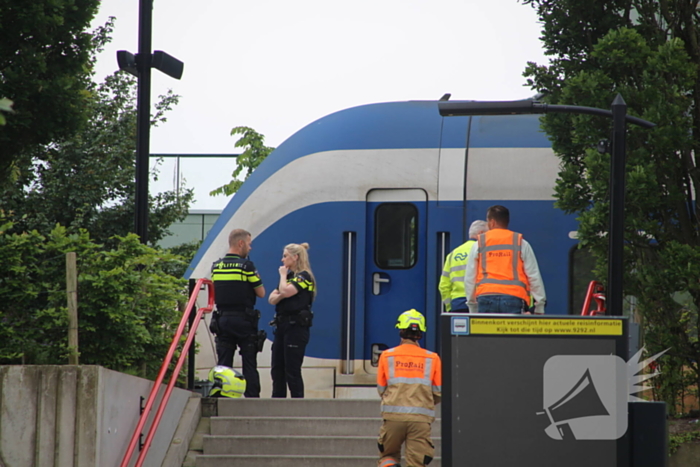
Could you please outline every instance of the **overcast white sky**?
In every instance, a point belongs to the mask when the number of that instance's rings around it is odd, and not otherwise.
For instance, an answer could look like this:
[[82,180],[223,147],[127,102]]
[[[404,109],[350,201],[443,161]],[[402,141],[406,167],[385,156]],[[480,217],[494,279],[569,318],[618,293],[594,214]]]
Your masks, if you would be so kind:
[[[153,69],[152,101],[169,89],[182,96],[180,103],[168,116],[168,123],[151,131],[151,153],[237,153],[230,131],[235,126],[247,125],[266,136],[266,144],[275,147],[307,124],[330,113],[350,107],[377,102],[437,99],[449,91],[453,99],[486,100],[512,100],[533,96],[522,76],[527,61],[547,63],[539,39],[541,29],[533,9],[515,0],[276,0],[154,0],[153,21],[153,49],[167,52],[185,63],[183,78],[177,81]],[[103,0],[95,25],[103,24],[110,15],[117,18],[112,42],[99,58],[96,78],[100,80],[117,69],[116,50],[138,51],[138,22],[139,0]],[[230,180],[234,160],[218,159],[201,162],[191,160],[181,161],[187,186],[195,187],[196,201],[191,209],[222,209],[228,201],[223,197],[209,198],[208,191]],[[159,183],[151,184],[151,192],[173,188],[173,160],[168,160]]]

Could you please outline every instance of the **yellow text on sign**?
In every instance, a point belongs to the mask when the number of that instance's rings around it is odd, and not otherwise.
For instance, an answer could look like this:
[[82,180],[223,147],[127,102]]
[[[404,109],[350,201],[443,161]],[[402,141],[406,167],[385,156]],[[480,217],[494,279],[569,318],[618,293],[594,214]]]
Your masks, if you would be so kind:
[[623,331],[622,320],[606,319],[530,319],[505,318],[470,318],[470,334],[542,335],[604,335],[613,336],[622,335]]

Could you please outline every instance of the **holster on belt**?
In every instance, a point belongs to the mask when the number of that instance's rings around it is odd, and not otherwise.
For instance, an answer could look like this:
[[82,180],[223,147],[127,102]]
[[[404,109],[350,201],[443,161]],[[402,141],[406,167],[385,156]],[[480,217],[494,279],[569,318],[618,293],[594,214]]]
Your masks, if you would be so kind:
[[213,314],[212,315],[211,320],[209,325],[209,329],[214,335],[218,334],[220,329],[219,324],[220,313],[217,309],[211,313]]
[[261,315],[261,314],[259,310],[251,308],[246,308],[245,311],[246,317],[256,328]]
[[267,334],[265,330],[260,330],[257,335],[256,338],[256,343],[258,352],[262,352],[264,347],[264,344],[267,338]]
[[304,327],[312,327],[314,314],[312,310],[309,308],[300,311],[296,317],[297,324]]

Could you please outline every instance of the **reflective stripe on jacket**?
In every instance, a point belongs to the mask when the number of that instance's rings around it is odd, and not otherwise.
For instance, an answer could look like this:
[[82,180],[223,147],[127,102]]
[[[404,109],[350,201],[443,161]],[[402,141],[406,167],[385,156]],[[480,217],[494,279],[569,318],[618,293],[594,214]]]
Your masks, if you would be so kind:
[[523,299],[526,303],[530,302],[528,277],[525,273],[521,252],[522,234],[505,229],[493,229],[478,236],[478,247],[476,285],[476,296],[494,294],[504,294],[514,296]]
[[315,285],[310,275],[307,271],[302,271],[295,273],[290,271],[287,276],[287,283],[293,285],[297,290],[297,294],[283,299],[277,304],[275,309],[277,314],[287,315],[296,314],[302,310],[306,309],[310,309],[314,298]]
[[439,289],[446,311],[450,311],[453,309],[467,309],[464,284],[464,277],[468,256],[471,249],[475,242],[474,240],[469,240],[456,248],[447,256],[439,284]]
[[216,305],[219,311],[243,311],[247,308],[254,308],[256,301],[256,295],[254,289],[263,285],[253,262],[233,253],[229,253],[212,264],[211,278],[214,283]]
[[441,393],[441,361],[437,354],[421,348],[418,344],[410,340],[402,339],[401,344],[397,347],[386,350],[380,356],[377,379],[378,391],[382,400],[382,416],[385,420],[406,421],[423,421],[431,423],[435,417],[435,404],[440,403]]

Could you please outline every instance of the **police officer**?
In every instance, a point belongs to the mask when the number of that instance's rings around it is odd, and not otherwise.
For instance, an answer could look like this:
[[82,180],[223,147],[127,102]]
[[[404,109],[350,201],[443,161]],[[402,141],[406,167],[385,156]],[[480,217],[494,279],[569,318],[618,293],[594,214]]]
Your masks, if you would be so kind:
[[290,244],[283,249],[282,265],[279,269],[280,278],[278,288],[270,293],[269,303],[276,306],[275,325],[275,335],[272,347],[271,372],[273,386],[272,398],[286,398],[288,386],[292,398],[304,398],[304,384],[301,371],[306,346],[309,341],[313,315],[311,306],[316,294],[316,282],[310,266],[307,250],[310,246],[306,243]]
[[397,321],[401,342],[399,346],[383,351],[380,356],[377,377],[377,388],[380,395],[383,424],[380,430],[378,441],[380,456],[378,464],[381,467],[398,466],[401,459],[401,446],[405,441],[407,466],[424,466],[430,463],[434,456],[434,446],[431,441],[431,425],[435,417],[435,405],[441,401],[441,360],[437,354],[421,348],[418,342],[427,329],[424,316],[413,308],[401,314]]
[[260,381],[257,369],[258,337],[258,327],[259,313],[255,308],[256,297],[265,297],[265,291],[262,281],[253,263],[247,257],[252,247],[251,234],[244,229],[235,229],[229,235],[229,249],[226,255],[212,265],[212,279],[214,283],[217,314],[212,319],[217,322],[216,338],[217,365],[232,367],[236,348],[240,350],[243,366],[242,371],[246,381],[245,397],[260,397]]
[[[469,312],[466,300],[466,296],[464,286],[464,277],[468,256],[471,249],[476,242],[475,240],[469,240],[456,248],[447,256],[439,284],[439,289],[443,303],[447,312]],[[486,222],[482,220],[476,220],[471,225],[469,229],[469,235],[470,239],[477,239],[480,234],[488,231],[488,226]]]

